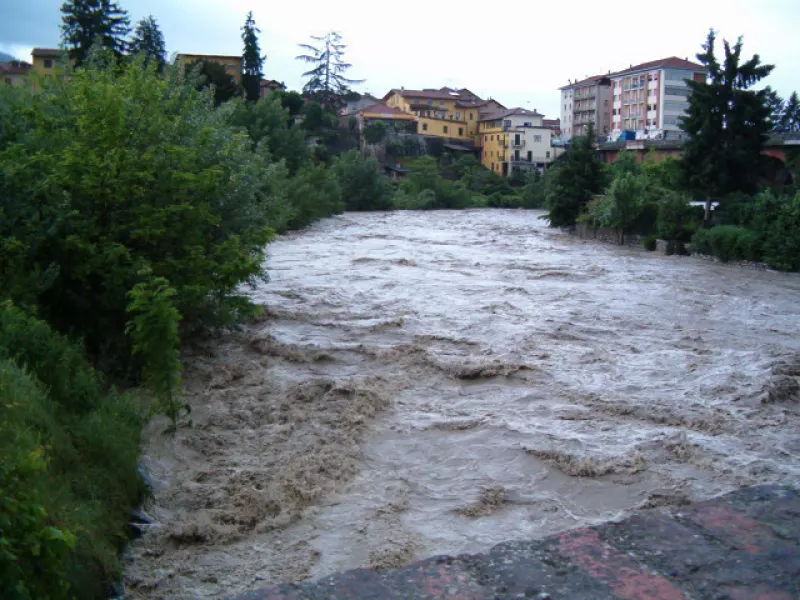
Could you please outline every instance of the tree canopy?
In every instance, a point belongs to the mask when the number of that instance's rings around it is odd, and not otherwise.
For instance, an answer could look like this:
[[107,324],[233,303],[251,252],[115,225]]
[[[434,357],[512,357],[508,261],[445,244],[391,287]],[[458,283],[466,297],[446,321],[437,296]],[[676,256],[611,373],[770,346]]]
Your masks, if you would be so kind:
[[261,55],[259,46],[258,37],[260,31],[257,27],[251,10],[248,14],[244,25],[242,28],[242,39],[244,44],[243,55],[243,66],[242,85],[244,89],[247,100],[253,102],[257,101],[260,96],[260,82],[263,76],[263,64],[266,57]]
[[134,55],[140,55],[144,56],[147,62],[156,64],[158,70],[162,71],[166,63],[166,47],[163,35],[154,17],[151,15],[140,20],[137,25],[132,39],[130,43],[130,53]]
[[323,104],[334,104],[337,98],[347,93],[350,85],[361,83],[365,80],[348,79],[345,74],[352,65],[344,61],[344,55],[346,47],[339,33],[332,31],[321,37],[311,36],[313,43],[298,45],[308,53],[299,55],[295,58],[315,66],[302,75],[308,79],[303,89],[307,93],[317,96]]
[[583,208],[593,195],[602,193],[606,182],[606,169],[594,146],[596,138],[594,124],[590,123],[586,136],[575,138],[569,150],[553,165],[552,184],[548,193],[548,202],[550,209],[548,217],[552,227],[565,227],[574,225]]
[[747,60],[742,57],[742,37],[732,46],[724,40],[724,59],[721,64],[715,54],[716,33],[711,30],[697,58],[709,73],[707,81],[686,80],[690,90],[688,111],[680,126],[689,136],[682,161],[684,183],[689,190],[707,199],[706,217],[710,215],[711,198],[720,198],[733,192],[756,193],[761,172],[761,151],[771,126],[768,90],[752,91],[751,87],[771,73],[774,66],[762,64],[758,54]]
[[130,31],[130,22],[127,12],[119,7],[118,3],[112,0],[71,0],[63,3],[61,7],[62,17],[62,41],[77,66],[85,61],[92,45],[97,43],[111,50],[118,58],[127,51],[126,37]]

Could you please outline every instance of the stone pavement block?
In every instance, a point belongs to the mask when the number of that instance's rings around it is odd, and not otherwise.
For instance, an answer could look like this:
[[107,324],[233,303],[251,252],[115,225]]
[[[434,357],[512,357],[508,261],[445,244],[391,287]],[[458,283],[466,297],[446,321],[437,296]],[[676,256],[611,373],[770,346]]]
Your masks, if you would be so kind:
[[688,600],[686,596],[672,583],[657,573],[641,568],[628,556],[603,543],[595,529],[578,529],[558,535],[558,552],[582,568],[597,580],[610,587],[620,600]]
[[727,502],[734,508],[741,511],[749,517],[769,527],[777,537],[800,544],[800,491],[786,486],[760,486],[756,488],[746,488],[737,491],[725,497]]
[[553,543],[546,541],[535,541],[531,542],[509,542],[497,545],[485,554],[476,555],[465,560],[483,586],[497,598],[527,598],[548,597],[552,600],[565,600],[577,598],[591,598],[595,600],[612,600],[616,598],[609,587],[599,582],[553,551]]
[[635,515],[618,523],[608,523],[595,528],[601,540],[628,556],[633,560],[678,581],[689,577],[698,571],[723,561],[729,547],[702,535],[694,528],[686,527],[670,516],[659,513],[646,513]]

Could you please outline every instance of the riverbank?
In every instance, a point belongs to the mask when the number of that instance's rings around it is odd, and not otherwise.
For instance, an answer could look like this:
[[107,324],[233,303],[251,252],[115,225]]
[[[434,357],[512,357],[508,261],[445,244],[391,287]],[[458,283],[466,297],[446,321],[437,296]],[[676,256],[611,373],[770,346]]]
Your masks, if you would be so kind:
[[313,579],[360,566],[396,567],[429,555],[479,552],[508,539],[537,539],[568,529],[596,525],[638,509],[682,506],[745,486],[798,479],[800,448],[796,437],[798,361],[799,277],[779,273],[735,270],[689,257],[672,257],[586,242],[546,227],[536,211],[492,210],[349,214],[318,223],[305,232],[282,237],[270,246],[270,282],[253,291],[254,300],[268,307],[264,322],[213,341],[188,361],[186,379],[194,426],[165,439],[153,423],[143,453],[155,480],[154,523],[128,553],[127,586],[132,598],[222,597],[286,581]]

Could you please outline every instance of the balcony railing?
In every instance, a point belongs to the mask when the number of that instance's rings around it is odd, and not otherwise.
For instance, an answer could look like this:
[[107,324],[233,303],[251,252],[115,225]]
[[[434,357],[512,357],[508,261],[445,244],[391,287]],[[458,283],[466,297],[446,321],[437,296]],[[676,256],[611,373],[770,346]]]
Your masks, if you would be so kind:
[[525,140],[521,140],[518,142],[513,142],[513,140],[510,144],[512,149],[513,148],[524,148],[525,146]]

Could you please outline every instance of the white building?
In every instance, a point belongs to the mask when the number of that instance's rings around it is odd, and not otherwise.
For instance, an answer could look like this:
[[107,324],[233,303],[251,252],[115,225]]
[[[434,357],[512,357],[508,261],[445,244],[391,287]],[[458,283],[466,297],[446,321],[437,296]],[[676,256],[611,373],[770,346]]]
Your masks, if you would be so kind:
[[554,131],[552,123],[544,124],[544,115],[537,112],[521,108],[512,108],[481,115],[481,129],[486,139],[483,144],[482,163],[488,168],[498,171],[503,175],[510,175],[516,170],[529,170],[533,168],[544,170],[555,158],[556,149],[551,147],[551,141]]
[[574,137],[586,135],[590,121],[595,123],[595,130],[598,135],[608,134],[611,114],[611,81],[608,75],[596,75],[560,88],[561,94],[560,111],[561,141],[567,141]]
[[688,108],[688,96],[690,92],[686,80],[705,81],[706,73],[702,65],[675,57],[644,63],[610,75],[612,94],[612,111],[610,123],[610,136],[617,136],[623,131],[635,132],[637,138],[655,138],[668,137],[672,131],[675,136],[680,130],[680,119]]

